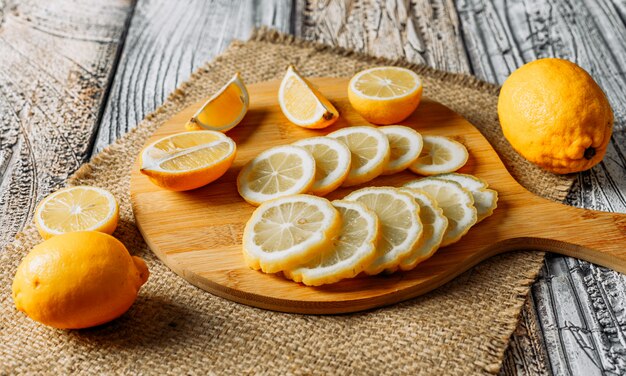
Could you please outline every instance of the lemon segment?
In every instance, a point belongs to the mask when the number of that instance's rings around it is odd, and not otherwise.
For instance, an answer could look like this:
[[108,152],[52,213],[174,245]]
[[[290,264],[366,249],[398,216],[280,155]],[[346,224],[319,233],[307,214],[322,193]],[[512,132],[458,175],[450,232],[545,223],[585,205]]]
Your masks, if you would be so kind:
[[101,188],[86,186],[77,186],[61,189],[48,196],[39,203],[35,212],[35,224],[41,236],[45,239],[68,232],[85,231],[97,231],[112,234],[117,226],[119,215],[118,203],[110,192]]
[[354,191],[343,199],[360,202],[376,213],[379,219],[381,235],[377,245],[376,258],[363,270],[370,275],[375,275],[386,269],[395,269],[403,259],[408,256],[417,245],[421,237],[423,227],[419,217],[420,207],[410,195],[392,187],[370,187]]
[[338,188],[345,180],[350,170],[351,162],[351,155],[350,151],[346,145],[340,141],[329,137],[311,137],[294,143],[293,145],[299,146],[304,148],[312,155],[315,160],[316,168],[315,180],[309,192],[319,196],[323,196]]
[[204,130],[202,131],[189,131],[162,138],[144,148],[141,154],[140,170],[142,174],[148,176],[153,183],[161,187],[172,190],[179,191],[194,189],[207,184],[221,177],[231,166],[236,156],[236,143],[221,132]]
[[488,184],[483,180],[477,177],[471,175],[455,173],[448,173],[450,174],[437,175],[433,177],[440,179],[454,181],[458,183],[472,194],[477,212],[477,223],[492,215],[494,210],[497,208],[498,195],[497,191],[487,188]]
[[301,127],[317,129],[326,127],[337,121],[339,114],[335,107],[307,80],[299,74],[293,66],[289,66],[279,88],[278,101],[282,111],[289,121]]
[[408,69],[396,67],[378,67],[365,70],[358,73],[351,79],[348,89],[348,98],[353,108],[368,121],[375,124],[391,124],[399,122],[405,119],[417,108],[422,96],[422,83],[418,75]]
[[477,216],[473,198],[471,194],[459,184],[455,182],[432,178],[423,178],[405,184],[405,187],[420,189],[429,194],[437,203],[448,220],[448,226],[446,230],[441,243],[441,247],[449,245],[459,240],[477,222]]
[[187,130],[211,130],[225,132],[233,128],[241,122],[248,110],[249,106],[249,95],[246,86],[237,72],[232,79],[226,84],[203,105],[192,117],[185,126]]
[[387,136],[390,146],[390,159],[383,171],[382,175],[388,175],[397,173],[403,171],[416,161],[420,154],[423,146],[422,136],[412,128],[403,126],[386,126],[377,128]]
[[402,260],[399,265],[400,269],[406,271],[413,269],[420,263],[431,257],[437,250],[441,244],[443,237],[448,225],[448,220],[443,213],[443,211],[429,194],[422,190],[411,188],[400,188],[400,191],[411,195],[420,207],[420,219],[423,226],[423,230],[421,238],[418,244],[407,257]]
[[291,145],[284,145],[269,149],[261,153],[255,158],[247,163],[240,172],[237,179],[237,188],[242,198],[252,205],[259,205],[266,201],[284,196],[308,192],[314,183],[316,174],[316,164],[312,154],[302,147]]
[[464,166],[468,159],[469,155],[467,150],[463,144],[449,138],[441,136],[423,136],[423,147],[420,155],[414,163],[408,168],[415,173],[428,176],[431,175],[453,172]]
[[327,199],[309,195],[292,195],[265,202],[256,209],[246,224],[243,236],[243,253],[246,264],[253,269],[259,269],[267,273],[273,273],[293,268],[309,261],[316,255],[332,247],[334,238],[338,235],[341,228],[341,218],[339,213]]
[[297,282],[301,282],[306,285],[315,286],[337,282],[343,279],[356,277],[374,259],[379,235],[379,220],[375,213],[359,202],[343,200],[336,200],[331,203],[340,213],[342,220],[342,226],[331,247],[317,255],[309,262],[293,269],[284,271],[285,276]]
[[327,137],[335,138],[345,144],[351,152],[351,166],[350,171],[342,186],[346,187],[360,184],[371,180],[382,174],[384,167],[388,164],[390,156],[390,149],[389,142],[386,136],[376,128],[365,126],[355,126],[340,129],[327,135]]

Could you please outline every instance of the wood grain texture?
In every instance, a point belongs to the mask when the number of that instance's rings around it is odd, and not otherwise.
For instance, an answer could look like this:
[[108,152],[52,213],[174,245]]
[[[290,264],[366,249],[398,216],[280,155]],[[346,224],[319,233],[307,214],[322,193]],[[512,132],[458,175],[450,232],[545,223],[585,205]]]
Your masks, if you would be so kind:
[[[580,174],[567,199],[568,203],[576,206],[618,212],[626,212],[626,78],[622,63],[626,60],[626,46],[625,3],[621,1],[496,1],[467,0],[456,2],[470,61],[475,74],[488,81],[501,83],[518,66],[538,58],[554,56],[573,60],[592,74],[608,96],[616,115],[615,131],[604,162],[591,170]],[[624,275],[581,261],[555,256],[547,259],[543,275],[532,289],[549,361],[549,368],[555,374],[623,374],[626,370],[624,347],[626,339],[621,329],[626,321],[626,291],[623,287],[626,283]],[[523,374],[524,361],[518,363]]]
[[0,227],[3,231],[0,237],[0,247],[7,243],[30,219],[37,201],[63,184],[66,179],[88,156],[93,135],[96,130],[100,110],[126,20],[132,6],[131,0],[97,1],[76,1],[58,0],[43,2],[27,0],[0,2]]
[[[626,272],[626,215],[578,209],[535,196],[521,186],[512,178],[489,143],[469,122],[440,104],[427,100],[422,101],[416,112],[400,123],[414,128],[424,135],[441,135],[451,137],[464,144],[469,151],[470,161],[458,171],[478,176],[488,182],[490,187],[498,192],[498,206],[493,215],[474,227],[457,243],[441,249],[412,271],[345,280],[335,284],[317,287],[305,287],[275,275],[266,274],[251,270],[244,263],[241,249],[243,228],[255,209],[241,198],[235,189],[237,174],[247,162],[269,147],[291,143],[304,138],[325,134],[340,128],[366,122],[352,108],[347,98],[347,88],[350,77],[312,79],[313,84],[335,104],[341,114],[339,121],[327,129],[311,130],[294,126],[284,117],[276,99],[280,80],[248,85],[250,96],[256,98],[244,120],[228,134],[237,142],[237,156],[231,168],[222,178],[202,188],[184,192],[167,191],[154,185],[148,178],[140,173],[138,160],[131,172],[131,201],[137,225],[149,246],[166,265],[189,282],[214,294],[249,305],[278,311],[322,314],[352,312],[391,304],[423,294],[440,286],[488,257],[510,250],[535,249],[558,252],[579,257]],[[400,186],[417,178],[416,174],[406,171],[392,175],[379,177],[360,186],[339,189],[328,195],[329,200],[338,199],[363,186]],[[171,117],[146,143],[183,131],[188,120],[209,97]],[[603,237],[599,238],[585,230],[590,226],[603,230]],[[212,214],[223,213],[219,218]]]
[[263,25],[273,27],[286,33],[291,30],[292,1],[286,0],[257,1],[251,0],[232,1],[228,0],[183,0],[179,1],[155,0],[139,0],[129,29],[117,74],[113,83],[95,144],[94,153],[106,146],[137,125],[145,115],[155,110],[176,87],[188,78],[191,73],[224,50],[233,39],[247,39],[254,28]]

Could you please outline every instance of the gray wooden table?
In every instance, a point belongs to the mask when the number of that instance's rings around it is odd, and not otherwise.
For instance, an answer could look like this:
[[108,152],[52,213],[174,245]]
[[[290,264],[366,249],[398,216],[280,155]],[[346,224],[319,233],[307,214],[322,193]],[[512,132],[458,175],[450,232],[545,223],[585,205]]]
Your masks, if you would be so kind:
[[[469,73],[487,81],[501,83],[517,67],[536,58],[555,56],[571,59],[589,71],[607,93],[616,115],[615,132],[604,162],[590,171],[579,174],[566,202],[575,206],[626,213],[626,0],[312,0],[212,0],[107,0],[0,0],[0,247],[4,246],[31,218],[36,202],[62,185],[65,179],[83,162],[134,127],[148,113],[155,109],[192,71],[221,52],[232,39],[246,39],[254,27],[265,25],[311,40],[393,58],[402,58],[450,71]],[[626,374],[626,276],[579,260],[550,255],[538,281],[534,284],[507,355],[501,374],[613,375]]]

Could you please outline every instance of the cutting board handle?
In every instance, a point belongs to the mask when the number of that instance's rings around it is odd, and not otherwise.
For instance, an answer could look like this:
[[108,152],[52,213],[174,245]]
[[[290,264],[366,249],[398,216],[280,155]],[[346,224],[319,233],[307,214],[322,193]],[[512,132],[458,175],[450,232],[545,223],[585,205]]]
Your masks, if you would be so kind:
[[534,212],[534,216],[527,216],[527,218],[536,218],[543,226],[528,226],[533,228],[527,234],[522,225],[516,232],[518,237],[503,245],[509,249],[517,248],[540,249],[581,259],[610,268],[622,273],[626,274],[626,214],[605,212],[578,208],[535,197],[536,204],[525,208]]

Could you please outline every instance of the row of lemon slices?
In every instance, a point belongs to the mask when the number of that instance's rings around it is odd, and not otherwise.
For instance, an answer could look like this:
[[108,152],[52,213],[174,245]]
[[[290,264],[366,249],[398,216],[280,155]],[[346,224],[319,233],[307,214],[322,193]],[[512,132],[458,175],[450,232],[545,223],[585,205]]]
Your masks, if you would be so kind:
[[238,177],[237,184],[240,195],[248,202],[254,205],[258,205],[268,200],[291,194],[309,193],[323,196],[341,186],[347,187],[365,183],[379,176],[397,173],[408,168],[414,172],[423,175],[431,175],[455,171],[464,165],[468,158],[468,151],[461,143],[442,136],[422,136],[412,128],[404,126],[388,126],[376,128],[369,126],[354,126],[340,129],[323,137],[314,137],[301,140],[291,145],[283,145],[266,150],[245,165]]
[[283,197],[266,202],[257,208],[246,225],[243,237],[243,253],[248,267],[270,273],[282,272],[286,277],[295,281],[314,286],[337,282],[346,278],[352,278],[363,272],[369,275],[400,270],[410,270],[433,255],[438,248],[457,242],[476,223],[492,214],[497,205],[497,192],[487,188],[486,182],[470,175],[452,173],[429,177],[409,182],[403,187],[369,187],[354,191],[341,200],[329,201],[320,197],[304,194]]

